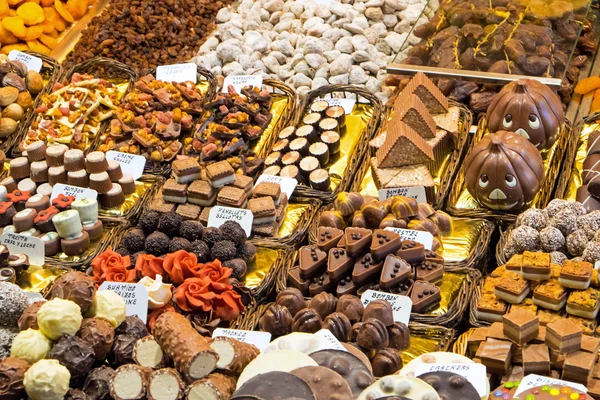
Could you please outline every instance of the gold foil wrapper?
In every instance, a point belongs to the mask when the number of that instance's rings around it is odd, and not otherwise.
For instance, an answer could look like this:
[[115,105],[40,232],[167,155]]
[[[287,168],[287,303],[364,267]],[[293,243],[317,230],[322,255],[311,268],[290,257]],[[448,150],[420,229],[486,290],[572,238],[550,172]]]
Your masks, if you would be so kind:
[[292,235],[304,217],[305,213],[310,209],[310,205],[306,204],[296,203],[289,203],[287,206],[286,212],[281,226],[276,236],[278,238],[286,238]]
[[447,272],[444,273],[440,287],[441,297],[440,305],[436,308],[422,314],[428,316],[441,316],[447,313],[449,309],[453,304],[467,276],[466,274]]
[[257,154],[260,157],[265,158],[270,149],[271,139],[273,135],[278,135],[279,133],[277,127],[282,128],[279,123],[279,122],[288,110],[290,106],[290,101],[288,96],[276,93],[272,93],[273,101],[269,112],[272,114],[272,118],[269,124],[265,129],[258,140],[251,142],[250,150]]
[[582,186],[582,181],[581,174],[583,170],[583,163],[586,158],[588,138],[591,133],[596,130],[600,130],[600,123],[596,122],[597,123],[591,123],[583,124],[580,135],[576,140],[578,140],[577,149],[575,159],[567,186],[564,198],[570,200],[576,200],[576,192],[579,187]]
[[257,247],[257,252],[255,261],[247,265],[247,273],[243,282],[240,283],[249,288],[254,288],[260,286],[260,285],[270,271],[272,267],[274,267],[280,255],[280,250],[271,249],[263,247]]
[[30,266],[28,269],[18,274],[16,283],[25,291],[40,292],[44,290],[57,278],[68,271],[65,269],[54,268],[35,266]]
[[117,207],[111,208],[107,208],[99,207],[99,215],[109,217],[122,217],[128,214],[128,213],[140,200],[143,196],[146,191],[150,189],[155,182],[135,181],[135,192],[129,195],[125,198],[125,202],[121,205]]

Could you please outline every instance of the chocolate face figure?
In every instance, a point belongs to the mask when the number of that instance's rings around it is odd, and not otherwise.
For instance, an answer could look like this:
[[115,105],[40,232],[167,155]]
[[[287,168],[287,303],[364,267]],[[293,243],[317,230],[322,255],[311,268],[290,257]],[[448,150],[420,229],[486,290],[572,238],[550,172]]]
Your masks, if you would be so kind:
[[521,79],[505,86],[493,99],[487,111],[486,117],[488,122],[488,128],[491,133],[503,130],[514,132],[527,139],[539,150],[548,149],[556,142],[562,125],[565,119],[561,102],[554,92],[547,86],[535,80]]
[[544,177],[543,161],[539,153],[531,143],[516,133],[504,131],[500,131],[495,134],[487,134],[476,144],[466,159],[464,165],[466,183],[469,193],[483,205],[494,210],[509,211],[520,209],[524,203],[531,201],[539,190]]

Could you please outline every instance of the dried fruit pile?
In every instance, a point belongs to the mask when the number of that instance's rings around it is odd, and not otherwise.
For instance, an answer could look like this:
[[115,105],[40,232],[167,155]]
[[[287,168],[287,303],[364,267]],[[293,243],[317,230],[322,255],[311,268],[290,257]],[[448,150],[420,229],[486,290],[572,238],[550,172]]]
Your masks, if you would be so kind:
[[575,88],[574,93],[581,95],[586,95],[589,93],[593,92],[593,100],[590,107],[589,114],[600,112],[600,77],[596,76],[591,76],[579,82]]
[[2,45],[0,52],[7,54],[12,50],[24,51],[29,50],[48,55],[57,44],[57,39],[62,31],[66,29],[68,25],[83,17],[87,11],[89,5],[93,4],[96,0],[68,0],[65,4],[60,0],[23,1],[19,0],[0,0],[0,41]]
[[160,1],[146,0],[116,0],[111,2],[101,15],[94,18],[83,33],[80,40],[65,61],[64,65],[67,69],[76,64],[97,56],[113,58],[130,66],[138,72],[145,73],[149,69],[157,66],[185,61],[193,57],[205,38],[214,28],[214,18],[218,10],[227,5],[231,0],[212,1],[208,0],[164,0]]

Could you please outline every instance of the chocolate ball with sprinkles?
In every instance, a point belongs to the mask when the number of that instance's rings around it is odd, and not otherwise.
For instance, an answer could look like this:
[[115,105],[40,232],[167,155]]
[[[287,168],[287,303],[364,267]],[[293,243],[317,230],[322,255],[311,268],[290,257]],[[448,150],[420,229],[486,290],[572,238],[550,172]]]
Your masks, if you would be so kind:
[[127,248],[121,245],[115,249],[115,252],[122,256],[126,256],[129,255],[129,252]]
[[549,216],[553,216],[554,215],[560,211],[568,207],[569,203],[569,201],[561,199],[552,199],[548,204],[545,209]]
[[532,208],[525,211],[518,216],[516,221],[516,225],[519,226],[523,225],[531,227],[539,231],[544,228],[548,225],[548,217],[545,211],[541,209]]
[[183,250],[187,251],[191,248],[191,244],[187,239],[180,237],[175,237],[177,238],[172,239],[169,244],[169,248],[168,252],[173,253],[179,250]]
[[246,241],[247,237],[245,231],[240,224],[234,221],[227,221],[221,225],[220,228],[222,239],[232,241],[237,246],[242,244]]
[[521,253],[524,251],[535,251],[539,249],[541,245],[540,240],[540,236],[538,231],[528,226],[520,226],[511,231],[510,238],[514,243],[516,247],[518,252]]
[[558,251],[566,246],[566,239],[559,229],[550,226],[543,228],[540,232],[540,237],[541,249],[545,252],[549,252]]
[[188,241],[193,242],[202,238],[204,228],[200,222],[191,220],[186,220],[181,223],[179,230],[179,235],[183,238],[187,239]]
[[577,229],[577,219],[578,215],[574,211],[569,208],[565,208],[554,214],[548,214],[553,215],[548,223],[553,226],[559,229],[564,235],[568,235]]
[[144,250],[144,246],[146,241],[146,235],[142,229],[133,229],[127,232],[126,232],[122,239],[119,247],[123,246],[127,249],[130,254]]
[[206,242],[211,248],[218,242],[222,240],[223,240],[220,229],[218,228],[213,227],[209,227],[205,229],[204,228],[202,240]]
[[180,227],[182,221],[182,217],[174,212],[168,212],[170,213],[165,213],[160,216],[157,227],[158,231],[162,232],[171,238],[172,238],[178,235]]
[[170,240],[166,234],[162,232],[154,232],[148,236],[145,242],[144,251],[149,254],[156,256],[160,256],[168,253]]
[[552,252],[551,253],[551,263],[553,264],[557,264],[562,266],[563,264],[568,258],[564,253],[556,251]]
[[244,260],[239,258],[235,258],[224,262],[223,265],[224,266],[232,269],[232,277],[239,280],[243,278],[246,274],[247,270],[247,265]]
[[157,229],[160,217],[160,213],[156,211],[150,210],[152,211],[144,212],[140,219],[138,225],[148,235],[152,233]]
[[568,235],[566,240],[568,252],[573,256],[581,256],[587,245],[589,241],[587,235],[583,229],[579,229]]
[[199,263],[205,263],[210,261],[211,253],[210,249],[207,243],[201,240],[197,240],[192,242],[189,251],[195,254]]
[[9,327],[17,327],[18,321],[23,312],[28,306],[28,302],[27,297],[20,287],[14,284],[6,282],[0,282],[0,310],[3,310],[0,314],[0,326]]
[[234,242],[227,240],[223,240],[219,242],[212,246],[211,251],[211,259],[217,259],[223,262],[230,260],[236,257],[237,250]]
[[593,264],[598,261],[600,260],[600,243],[595,241],[590,241],[586,246],[582,254],[582,257],[584,260]]

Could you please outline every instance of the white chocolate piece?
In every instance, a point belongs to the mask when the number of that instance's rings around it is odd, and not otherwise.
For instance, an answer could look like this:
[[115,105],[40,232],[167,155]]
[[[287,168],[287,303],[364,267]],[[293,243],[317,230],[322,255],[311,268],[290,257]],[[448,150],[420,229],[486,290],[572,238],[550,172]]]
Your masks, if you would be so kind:
[[26,236],[32,236],[37,232],[38,232],[35,228],[31,228],[29,229],[18,233],[21,235]]
[[274,340],[263,350],[263,354],[278,350],[290,350],[300,352],[308,355],[314,352],[322,350],[331,349],[332,347],[324,337],[312,334],[299,332],[295,332],[282,336]]
[[116,292],[109,290],[100,290],[102,291],[97,291],[88,314],[89,317],[95,317],[104,319],[111,323],[115,328],[125,320],[126,314],[126,306],[124,301]]
[[23,382],[27,395],[33,400],[62,400],[69,390],[69,384],[71,375],[66,367],[60,364],[58,360],[49,359],[38,361],[26,371]]
[[80,306],[73,301],[55,298],[43,304],[37,314],[37,319],[39,330],[50,339],[57,340],[64,335],[75,335],[80,328],[83,317],[82,318]]
[[91,223],[95,223],[98,219],[98,203],[96,199],[86,198],[72,201],[71,208],[77,211],[83,224]]
[[34,181],[29,178],[26,178],[18,182],[17,186],[18,190],[23,191],[29,191],[31,196],[32,195],[36,193],[37,185]]
[[11,348],[11,357],[16,357],[24,360],[32,364],[40,360],[45,358],[51,349],[52,343],[40,330],[28,329],[18,333],[14,339]]
[[80,236],[83,228],[79,214],[76,210],[66,210],[55,215],[52,220],[57,232],[61,237],[66,239],[71,238],[75,238]]
[[357,400],[372,400],[389,396],[400,396],[408,398],[412,400],[440,400],[439,396],[433,387],[418,378],[406,377],[395,375],[389,375],[382,378],[365,389],[359,396]]
[[2,232],[5,233],[16,233],[16,227],[15,229],[14,225],[8,225],[4,227]]
[[156,279],[153,279],[148,276],[143,277],[138,283],[143,285],[148,291],[148,309],[155,309],[160,308],[167,304],[171,300],[172,296],[172,285],[170,284],[163,283],[161,274],[156,274]]
[[37,191],[36,189],[37,194],[44,195],[48,197],[50,197],[52,193],[52,186],[48,183],[44,183],[39,186],[38,185]]
[[311,366],[319,366],[312,358],[305,354],[297,351],[285,350],[276,350],[259,356],[248,364],[239,377],[236,388],[237,390],[245,383],[257,375],[273,371],[289,372],[300,367]]

